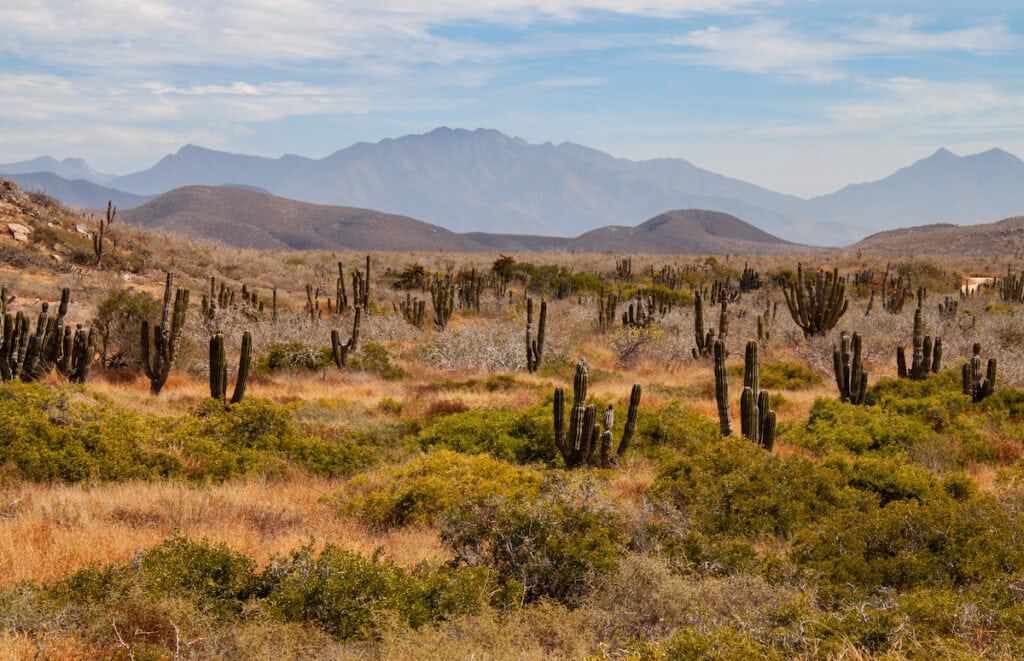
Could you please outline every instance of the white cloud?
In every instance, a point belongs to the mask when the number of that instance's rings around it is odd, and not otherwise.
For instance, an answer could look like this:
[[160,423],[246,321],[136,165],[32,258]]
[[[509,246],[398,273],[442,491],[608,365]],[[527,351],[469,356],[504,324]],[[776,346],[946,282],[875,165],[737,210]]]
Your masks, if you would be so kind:
[[915,15],[898,16],[883,14],[868,21],[848,26],[830,26],[819,32],[800,31],[788,20],[759,18],[738,27],[711,26],[666,41],[670,44],[691,49],[685,57],[707,65],[728,70],[799,77],[818,82],[831,82],[849,77],[842,64],[868,58],[894,57],[931,52],[958,52],[984,55],[1024,48],[1024,40],[1011,32],[1005,22],[995,20],[968,28],[930,32],[923,29],[928,23]]

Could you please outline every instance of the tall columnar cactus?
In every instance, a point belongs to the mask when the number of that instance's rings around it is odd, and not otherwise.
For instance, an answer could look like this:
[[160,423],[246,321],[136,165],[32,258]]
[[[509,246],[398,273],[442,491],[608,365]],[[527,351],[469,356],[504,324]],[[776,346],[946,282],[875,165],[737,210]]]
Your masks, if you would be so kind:
[[576,468],[584,464],[593,451],[592,443],[596,434],[600,433],[600,429],[595,429],[596,406],[585,406],[588,380],[586,360],[581,359],[577,365],[573,387],[573,403],[569,415],[568,435],[565,429],[565,397],[563,388],[556,388],[554,396],[554,430],[555,442],[567,468]]
[[862,339],[858,333],[853,333],[852,340],[844,331],[841,335],[839,346],[834,348],[833,361],[836,382],[839,390],[841,401],[859,405],[864,403],[866,395],[868,376],[863,370],[862,349]]
[[540,306],[537,327],[537,333],[536,338],[532,337],[533,302],[532,298],[527,298],[526,348],[526,362],[528,371],[532,373],[536,372],[542,359],[545,334],[547,309],[546,301],[542,300]]
[[[223,334],[218,332],[210,339],[209,360],[211,397],[224,402],[226,398],[227,382],[227,364]],[[251,363],[252,345],[252,337],[250,331],[245,331],[242,339],[237,377],[230,403],[234,404],[242,401],[245,393]]]
[[803,331],[805,337],[823,335],[833,328],[848,308],[848,301],[845,297],[845,279],[839,276],[838,269],[828,272],[819,269],[813,279],[809,277],[805,278],[802,265],[798,265],[796,282],[784,288],[785,299],[792,318]]
[[628,449],[635,433],[642,392],[640,384],[634,384],[631,390],[629,407],[627,413],[627,418],[623,433],[616,452],[617,457],[622,457]]
[[[597,421],[597,410],[595,405],[586,405],[588,378],[586,361],[582,358],[577,365],[573,386],[573,400],[569,415],[568,430],[565,424],[565,391],[560,387],[554,391],[553,422],[555,444],[563,458],[566,468],[572,469],[591,464],[596,464],[596,452],[601,447],[600,466],[607,468],[612,466],[610,429],[603,435]],[[635,432],[641,396],[641,388],[636,383],[632,389],[625,428],[616,453],[618,457],[623,456],[628,449]]]
[[972,348],[972,356],[969,363],[962,365],[962,386],[964,394],[970,396],[973,402],[978,402],[990,395],[994,391],[996,380],[996,374],[997,366],[995,358],[991,358],[987,361],[986,370],[982,369],[981,347],[980,343],[975,343]]
[[79,324],[72,335],[71,327],[65,327],[62,342],[62,354],[56,365],[58,372],[72,383],[80,384],[86,381],[94,354],[97,335],[95,329],[84,329]]
[[442,331],[446,329],[453,311],[455,294],[454,291],[454,282],[451,275],[449,274],[442,276],[436,276],[432,279],[431,286],[431,296],[435,317],[435,326]]
[[732,431],[728,397],[728,382],[725,362],[726,354],[725,344],[723,340],[716,340],[714,344],[714,364],[715,390],[720,426],[720,432],[723,437],[731,436]]
[[95,267],[101,266],[104,244],[105,232],[114,221],[116,214],[116,207],[113,207],[112,201],[108,201],[105,218],[100,218],[98,230],[92,237],[93,248],[96,258]]
[[421,328],[424,320],[425,306],[426,301],[411,297],[411,294],[407,293],[404,302],[399,302],[398,308],[406,321],[411,325],[417,328]]
[[183,288],[173,289],[173,275],[167,272],[161,321],[158,327],[151,329],[148,320],[143,320],[141,328],[141,347],[144,372],[151,382],[150,391],[153,396],[158,395],[166,382],[176,357],[182,331],[185,323],[189,302],[190,290]]
[[616,310],[618,302],[618,296],[610,292],[606,293],[603,288],[598,298],[598,326],[601,331],[606,331],[610,329],[616,318]]
[[917,308],[915,309],[914,324],[912,338],[912,361],[908,370],[904,346],[897,346],[897,370],[899,378],[909,378],[915,380],[923,380],[931,373],[937,373],[941,366],[942,345],[941,338],[924,335],[922,315],[923,295],[919,295]]
[[759,389],[759,356],[757,341],[749,341],[746,347],[744,377],[744,386],[741,396],[741,430],[743,436],[761,445],[770,452],[775,442],[776,414],[770,408],[770,402],[768,392]]
[[704,319],[703,298],[701,292],[696,292],[694,299],[694,330],[696,346],[693,352],[694,358],[705,357],[712,355],[714,341],[714,336],[713,332],[709,331],[705,334]]
[[365,311],[369,312],[369,308],[371,292],[371,258],[368,253],[366,257],[365,282],[362,293],[362,299],[359,304]]
[[341,342],[340,332],[336,329],[332,330],[331,336],[332,356],[338,368],[343,368],[347,366],[347,362],[349,355],[357,349],[358,342],[362,308],[357,306],[354,310],[353,326],[351,335],[348,341],[344,343]]

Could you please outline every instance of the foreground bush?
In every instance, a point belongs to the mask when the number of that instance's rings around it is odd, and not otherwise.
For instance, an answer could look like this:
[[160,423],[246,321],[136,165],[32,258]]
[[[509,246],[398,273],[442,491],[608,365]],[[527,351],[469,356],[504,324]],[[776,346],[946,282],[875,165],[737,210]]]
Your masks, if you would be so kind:
[[259,399],[250,399],[228,408],[213,400],[205,400],[189,414],[170,419],[133,413],[80,388],[49,389],[39,385],[11,382],[0,387],[0,461],[23,478],[39,481],[121,480],[139,478],[225,479],[251,473],[276,473],[291,465],[325,475],[347,474],[375,462],[374,449],[355,442],[322,439],[305,433],[293,420],[290,407]]

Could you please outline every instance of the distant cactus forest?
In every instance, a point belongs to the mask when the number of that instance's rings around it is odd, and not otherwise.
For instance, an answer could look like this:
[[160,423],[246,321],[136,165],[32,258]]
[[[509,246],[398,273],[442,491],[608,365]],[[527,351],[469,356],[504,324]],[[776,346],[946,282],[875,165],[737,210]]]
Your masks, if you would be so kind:
[[237,659],[381,658],[578,659],[1024,658],[1024,260],[1019,254],[965,259],[907,254],[901,260],[839,250],[791,256],[297,251],[246,250],[147,231],[121,222],[115,208],[84,214],[0,181],[0,381],[0,648],[4,658]]

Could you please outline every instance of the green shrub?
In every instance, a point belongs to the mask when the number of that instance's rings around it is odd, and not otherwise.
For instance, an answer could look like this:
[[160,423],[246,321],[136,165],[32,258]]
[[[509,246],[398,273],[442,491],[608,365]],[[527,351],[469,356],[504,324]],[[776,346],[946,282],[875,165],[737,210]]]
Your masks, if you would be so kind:
[[553,462],[558,454],[554,444],[552,415],[550,407],[538,405],[522,411],[507,409],[476,409],[445,416],[418,435],[421,448],[441,447],[466,453],[489,453],[499,458],[522,463],[536,461]]
[[434,523],[463,509],[476,507],[490,500],[521,501],[534,497],[539,493],[542,480],[539,472],[531,468],[519,467],[485,455],[470,456],[442,449],[413,459],[405,464],[355,476],[346,483],[335,499],[343,511],[357,515],[362,521],[374,527],[387,527],[412,523]]
[[857,457],[850,459],[834,456],[825,461],[824,465],[835,471],[844,484],[864,492],[868,492],[878,497],[878,505],[884,506],[893,501],[914,499],[920,502],[941,493],[939,480],[932,472],[903,462],[887,458],[865,457]]
[[378,375],[387,380],[397,380],[405,377],[407,373],[402,367],[390,363],[390,356],[385,347],[375,343],[367,343],[360,348],[356,355],[350,357],[348,361],[348,368],[357,371],[371,372]]
[[723,535],[753,538],[766,534],[786,536],[822,517],[827,517],[838,508],[849,506],[859,500],[834,474],[799,456],[782,457],[766,452],[756,444],[739,438],[729,438],[717,442],[692,444],[686,448],[686,453],[668,465],[658,475],[648,491],[649,497],[656,502],[672,506],[687,520],[689,529],[711,536]]
[[[695,444],[710,443],[718,441],[720,437],[718,424],[705,416],[686,406],[677,400],[664,403],[656,412],[642,409],[638,421],[637,436],[632,446],[639,449],[671,448],[676,449],[685,448]],[[624,415],[616,417],[624,419]]]
[[285,369],[303,368],[310,370],[322,370],[335,365],[329,347],[310,347],[300,342],[290,342],[288,343],[275,343],[271,345],[267,353],[257,360],[256,369],[262,371],[273,371]]
[[889,454],[897,454],[911,448],[937,443],[938,436],[932,428],[923,422],[900,414],[894,410],[878,406],[860,406],[842,403],[832,398],[819,398],[813,403],[807,425],[794,427],[787,434],[787,441],[822,453],[838,450],[843,450],[855,453],[878,452]]
[[99,352],[102,365],[107,368],[115,368],[127,366],[137,367],[141,365],[140,331],[142,321],[147,319],[151,323],[157,323],[161,310],[161,305],[159,301],[144,292],[122,288],[113,291],[99,302],[95,315],[89,325],[97,330],[98,336],[97,348]]
[[317,556],[310,545],[293,552],[286,558],[275,560],[263,575],[269,611],[275,616],[290,621],[313,622],[341,640],[368,638],[374,634],[383,614],[390,613],[414,627],[456,614],[478,611],[485,602],[491,583],[487,571],[467,569],[457,570],[447,569],[411,574],[390,562],[382,561],[376,557],[369,559],[329,544]]
[[[822,384],[823,380],[818,373],[800,364],[789,362],[762,362],[759,366],[759,373],[760,385],[761,389],[796,391],[812,389]],[[735,364],[728,368],[731,382],[742,384],[744,369],[743,364]]]
[[532,602],[546,597],[570,605],[575,605],[598,585],[601,576],[614,570],[625,549],[625,539],[617,514],[597,499],[590,485],[554,480],[546,485],[540,497],[530,500],[513,501],[499,498],[486,501],[472,508],[460,510],[443,520],[442,541],[454,553],[457,563],[472,567],[483,566],[495,570],[509,595],[518,593],[520,602]]
[[792,554],[795,561],[831,583],[832,590],[844,593],[851,589],[876,590],[882,588],[904,590],[925,587],[960,587],[1012,573],[1024,567],[1024,555],[1018,541],[1023,532],[991,498],[978,496],[963,502],[940,496],[921,502],[912,499],[895,501],[883,507],[866,511],[846,510],[822,520],[798,534],[794,542]]
[[648,643],[639,651],[639,658],[652,660],[671,659],[700,659],[710,661],[731,661],[737,659],[747,659],[780,660],[787,657],[762,641],[750,630],[739,625],[729,624],[722,624],[715,626],[691,626],[680,629],[666,640],[655,643]]
[[251,558],[224,545],[205,540],[199,542],[183,537],[177,537],[143,553],[139,560],[139,579],[146,590],[158,596],[185,596],[205,610],[223,614],[238,614],[249,599],[257,595],[259,586],[255,570],[256,564]]

